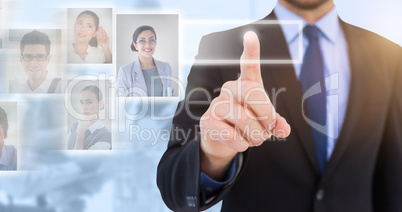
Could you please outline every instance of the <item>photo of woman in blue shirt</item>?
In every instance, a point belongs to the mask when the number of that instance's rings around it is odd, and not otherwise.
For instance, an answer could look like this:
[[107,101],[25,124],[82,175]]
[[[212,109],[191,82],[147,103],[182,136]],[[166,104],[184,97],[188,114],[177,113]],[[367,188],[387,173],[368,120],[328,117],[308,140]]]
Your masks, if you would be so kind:
[[9,127],[8,116],[5,110],[1,107],[0,108],[0,170],[17,170],[17,152],[16,148],[12,145],[5,145],[4,143],[8,136],[8,129]]

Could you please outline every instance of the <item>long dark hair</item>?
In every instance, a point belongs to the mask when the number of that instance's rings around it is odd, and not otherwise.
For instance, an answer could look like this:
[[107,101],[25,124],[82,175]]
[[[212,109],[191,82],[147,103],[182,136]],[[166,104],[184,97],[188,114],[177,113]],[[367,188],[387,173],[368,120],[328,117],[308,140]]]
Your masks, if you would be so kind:
[[[77,19],[82,15],[85,14],[92,16],[94,20],[96,28],[96,32],[98,30],[99,24],[99,18],[97,14],[92,11],[88,10],[86,10],[82,12],[77,16],[76,20]],[[94,38],[93,36],[89,42],[89,45],[95,47],[99,46],[98,45],[97,38],[97,34]]]

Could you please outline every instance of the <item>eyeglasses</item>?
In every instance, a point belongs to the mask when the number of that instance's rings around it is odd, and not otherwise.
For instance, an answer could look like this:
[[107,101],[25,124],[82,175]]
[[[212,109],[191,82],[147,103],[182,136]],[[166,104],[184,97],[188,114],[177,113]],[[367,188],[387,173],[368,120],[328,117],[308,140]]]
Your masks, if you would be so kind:
[[22,54],[21,57],[22,57],[24,61],[31,61],[36,58],[37,61],[45,61],[48,57],[50,55],[40,54],[39,54],[35,56],[31,54]]
[[157,40],[155,39],[149,39],[151,40],[146,41],[148,40],[139,40],[134,43],[144,45],[148,42],[149,45],[152,45],[156,44]]

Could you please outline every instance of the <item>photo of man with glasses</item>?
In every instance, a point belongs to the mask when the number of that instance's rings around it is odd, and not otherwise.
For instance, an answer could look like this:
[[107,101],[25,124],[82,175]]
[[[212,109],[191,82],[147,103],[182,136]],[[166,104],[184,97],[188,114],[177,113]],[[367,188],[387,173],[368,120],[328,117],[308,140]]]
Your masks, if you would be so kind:
[[10,91],[13,93],[61,93],[61,79],[54,76],[48,70],[48,66],[50,62],[50,47],[51,43],[49,37],[44,33],[35,30],[31,32],[24,35],[20,43],[20,61],[24,68],[24,73],[26,74],[27,80],[17,85],[12,85],[10,82]]

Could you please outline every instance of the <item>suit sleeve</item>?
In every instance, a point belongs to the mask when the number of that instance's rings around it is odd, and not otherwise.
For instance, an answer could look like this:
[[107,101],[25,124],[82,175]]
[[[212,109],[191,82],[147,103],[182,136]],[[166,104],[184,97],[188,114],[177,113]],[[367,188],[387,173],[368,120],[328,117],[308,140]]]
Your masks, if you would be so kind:
[[[158,166],[157,183],[164,201],[169,208],[175,211],[196,211],[203,210],[215,204],[220,201],[230,185],[226,186],[214,199],[206,204],[205,194],[201,192],[199,187],[200,169],[200,150],[199,127],[199,120],[208,108],[212,99],[219,95],[219,90],[224,82],[221,71],[222,67],[217,65],[194,64],[191,69],[188,79],[185,98],[178,105],[176,113],[172,125],[171,136],[167,150],[162,157]],[[211,52],[215,42],[220,40],[213,36],[209,35],[202,38],[196,60],[197,61],[213,57],[216,58]]]
[[394,52],[390,52],[392,56],[394,65],[392,74],[394,81],[393,85],[394,87],[387,118],[387,123],[382,143],[379,151],[374,179],[374,203],[375,211],[383,211],[387,212],[396,211],[402,211],[402,130],[402,50],[398,45],[399,49]]

